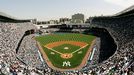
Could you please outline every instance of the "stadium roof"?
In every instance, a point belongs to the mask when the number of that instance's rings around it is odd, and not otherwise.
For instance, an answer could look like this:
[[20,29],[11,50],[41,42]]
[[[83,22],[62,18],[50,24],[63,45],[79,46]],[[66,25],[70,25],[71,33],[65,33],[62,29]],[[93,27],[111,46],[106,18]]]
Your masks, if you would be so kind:
[[3,12],[0,12],[0,16],[4,16],[12,19],[18,19],[14,17],[7,14]]
[[130,6],[132,7],[129,7],[126,9],[114,15],[115,16],[123,16],[127,15],[134,14],[134,5]]
[[31,19],[24,20],[20,19],[18,19],[5,13],[1,12],[0,13],[0,22],[30,22]]

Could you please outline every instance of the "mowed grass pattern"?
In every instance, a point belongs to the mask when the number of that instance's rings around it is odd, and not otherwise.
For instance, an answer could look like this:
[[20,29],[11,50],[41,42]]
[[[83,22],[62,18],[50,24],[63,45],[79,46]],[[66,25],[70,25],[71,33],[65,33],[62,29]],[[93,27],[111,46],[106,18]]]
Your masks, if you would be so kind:
[[[43,36],[39,36],[35,38],[36,40],[40,42],[40,44],[42,47],[44,51],[47,55],[49,59],[53,65],[54,66],[58,68],[67,69],[74,68],[80,65],[86,53],[89,48],[91,43],[95,38],[95,36],[89,35],[80,34],[72,33],[66,33],[62,34],[52,34]],[[79,52],[74,53],[72,58],[68,59],[64,59],[60,57],[60,54],[54,52],[55,54],[52,54],[50,53],[54,51],[52,51],[43,46],[49,43],[57,42],[59,41],[73,41],[84,42],[88,44],[89,44],[89,45],[79,51],[82,51],[82,53],[77,53]],[[81,47],[77,46],[76,46],[68,44],[62,44],[64,45],[60,45],[59,47],[54,47],[54,49],[61,52],[62,53],[71,53],[71,52],[76,50],[77,49]],[[71,66],[62,66],[64,61],[69,61],[71,64]],[[62,49],[65,47],[69,47],[70,49],[71,50],[66,50]]]

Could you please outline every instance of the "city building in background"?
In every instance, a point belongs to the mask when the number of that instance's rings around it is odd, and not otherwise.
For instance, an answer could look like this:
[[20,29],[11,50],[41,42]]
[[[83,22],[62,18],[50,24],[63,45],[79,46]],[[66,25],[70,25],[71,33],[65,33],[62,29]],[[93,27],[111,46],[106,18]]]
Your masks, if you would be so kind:
[[71,19],[67,18],[60,18],[59,21],[59,23],[63,24],[67,24],[71,22]]
[[72,18],[71,23],[84,23],[84,14],[77,13],[77,14],[72,15]]
[[52,24],[58,24],[58,20],[50,20],[49,23]]

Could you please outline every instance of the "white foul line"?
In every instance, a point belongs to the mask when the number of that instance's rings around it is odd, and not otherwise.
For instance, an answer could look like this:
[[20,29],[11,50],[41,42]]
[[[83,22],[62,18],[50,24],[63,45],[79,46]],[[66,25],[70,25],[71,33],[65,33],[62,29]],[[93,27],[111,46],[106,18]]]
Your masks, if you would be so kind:
[[72,54],[76,52],[77,52],[83,48],[84,48],[89,45],[87,43],[86,45],[78,49],[73,52],[72,53]]

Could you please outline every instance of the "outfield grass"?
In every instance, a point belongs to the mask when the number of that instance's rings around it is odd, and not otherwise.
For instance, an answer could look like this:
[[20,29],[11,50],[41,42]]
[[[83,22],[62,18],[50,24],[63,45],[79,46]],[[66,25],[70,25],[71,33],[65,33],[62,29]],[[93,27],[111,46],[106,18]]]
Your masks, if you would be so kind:
[[[40,42],[40,44],[42,47],[44,51],[47,55],[49,59],[53,65],[53,66],[64,69],[74,68],[80,65],[87,51],[90,46],[91,42],[95,39],[95,36],[90,35],[78,34],[74,33],[76,34],[72,33],[66,33],[64,34],[52,34],[43,36],[39,36],[35,38],[36,40]],[[56,54],[52,54],[50,53],[54,51],[52,51],[45,47],[43,46],[49,43],[57,42],[58,41],[75,41],[84,42],[88,44],[89,45],[79,51],[82,51],[82,53],[77,53],[79,52],[74,53],[72,58],[68,59],[62,59],[64,58],[60,57],[60,54],[54,52]],[[80,48],[79,46],[72,45],[68,44],[64,44],[59,46],[53,48],[53,49],[62,53],[70,53]],[[71,64],[71,66],[64,66],[64,67],[62,66],[64,61],[69,61]],[[68,47],[69,48],[68,50],[64,50],[64,47]]]

